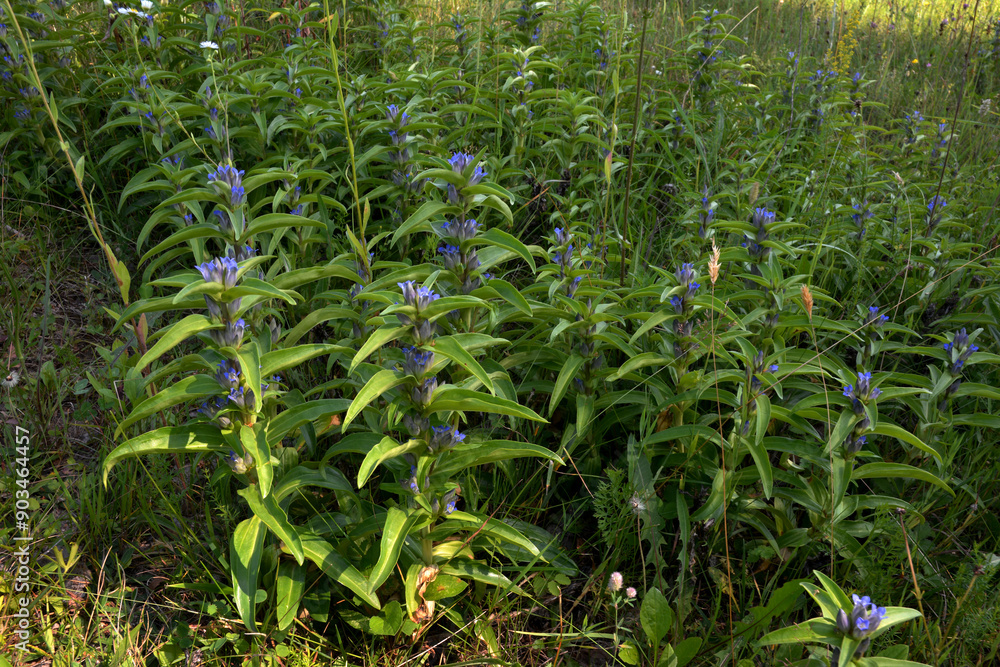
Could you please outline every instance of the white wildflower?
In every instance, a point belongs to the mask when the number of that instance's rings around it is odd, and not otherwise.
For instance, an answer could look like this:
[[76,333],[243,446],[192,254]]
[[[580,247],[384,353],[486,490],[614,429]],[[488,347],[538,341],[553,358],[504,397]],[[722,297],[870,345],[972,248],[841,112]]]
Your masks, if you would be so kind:
[[204,41],[200,43],[201,48],[214,50],[218,50],[218,44],[212,41]]
[[154,6],[151,0],[141,0],[140,4],[143,10],[147,12],[151,11]]
[[616,571],[611,574],[608,584],[608,589],[612,592],[616,592],[621,590],[623,585],[623,575],[619,572]]

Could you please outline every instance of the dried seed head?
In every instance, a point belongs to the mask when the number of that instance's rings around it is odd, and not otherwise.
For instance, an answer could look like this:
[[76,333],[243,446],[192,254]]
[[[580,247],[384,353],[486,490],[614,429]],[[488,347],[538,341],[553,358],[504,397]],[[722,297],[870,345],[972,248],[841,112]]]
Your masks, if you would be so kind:
[[14,387],[18,385],[20,379],[20,375],[16,370],[11,370],[7,376],[4,379],[0,380],[0,384],[5,388],[9,389]]
[[801,293],[804,307],[809,320],[811,321],[814,303],[813,301],[813,297],[807,284],[801,284]]
[[760,182],[754,182],[751,187],[749,195],[749,205],[753,206],[759,196]]
[[898,172],[894,171],[892,173],[897,183],[900,187],[904,187],[904,182],[902,178],[899,174]]
[[721,265],[720,262],[720,257],[721,253],[719,249],[716,245],[713,238],[712,245],[712,255],[708,263],[709,274],[711,282],[714,286],[718,278]]

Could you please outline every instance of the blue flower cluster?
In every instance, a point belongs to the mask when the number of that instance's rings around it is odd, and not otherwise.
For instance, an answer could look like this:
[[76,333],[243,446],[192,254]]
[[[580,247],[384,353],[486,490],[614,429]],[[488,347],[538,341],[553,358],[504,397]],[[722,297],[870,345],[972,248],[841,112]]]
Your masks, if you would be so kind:
[[[837,632],[862,641],[855,651],[854,657],[860,658],[869,647],[871,636],[879,627],[886,617],[887,612],[886,608],[875,605],[868,596],[860,597],[855,594],[851,596],[854,606],[850,612],[842,609],[838,610],[836,621]],[[839,648],[835,652],[839,654]]]
[[231,165],[227,164],[220,166],[208,175],[208,182],[215,187],[217,193],[221,196],[228,196],[230,206],[235,208],[241,205],[244,201],[245,189],[242,184],[242,181],[245,171],[236,169]]

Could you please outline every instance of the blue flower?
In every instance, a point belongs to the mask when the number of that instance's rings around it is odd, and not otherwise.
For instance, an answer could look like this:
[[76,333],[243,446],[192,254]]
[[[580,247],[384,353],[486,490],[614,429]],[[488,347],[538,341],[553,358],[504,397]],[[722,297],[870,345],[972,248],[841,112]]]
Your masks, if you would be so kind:
[[213,282],[224,285],[225,289],[229,289],[235,286],[238,273],[238,266],[235,259],[228,257],[223,257],[207,261],[202,264],[194,267],[199,271],[206,282]]
[[413,281],[397,283],[402,291],[405,305],[414,307],[419,311],[424,309],[442,296],[437,294],[427,287],[419,286]]
[[434,364],[435,356],[433,352],[425,352],[413,347],[404,347],[402,350],[404,354],[403,372],[418,379],[429,373]]

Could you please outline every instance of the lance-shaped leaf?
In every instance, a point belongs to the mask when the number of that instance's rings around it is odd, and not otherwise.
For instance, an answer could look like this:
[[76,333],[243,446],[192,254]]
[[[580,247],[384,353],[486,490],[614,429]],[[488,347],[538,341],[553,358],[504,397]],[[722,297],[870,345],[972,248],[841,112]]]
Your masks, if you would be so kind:
[[194,239],[207,238],[225,238],[217,224],[202,223],[186,227],[176,232],[160,243],[145,253],[138,263],[141,265],[146,262],[149,258],[159,254],[165,250],[183,242]]
[[563,461],[552,451],[540,445],[508,440],[492,440],[473,444],[469,449],[457,449],[451,452],[447,457],[443,457],[435,469],[435,474],[450,477],[466,469],[495,462],[525,457],[537,457],[546,459],[562,465]]
[[230,546],[230,563],[234,589],[234,599],[241,618],[248,629],[252,632],[257,632],[255,617],[257,583],[264,540],[267,530],[260,517],[255,516],[241,522],[235,530]]
[[214,377],[203,374],[186,377],[136,405],[128,417],[120,423],[115,432],[116,437],[129,427],[141,420],[178,404],[197,401],[207,396],[223,394],[222,388]]
[[331,416],[345,412],[352,402],[348,399],[323,399],[303,403],[281,413],[271,419],[268,425],[268,443],[277,443],[290,432],[304,424],[315,422],[319,420],[329,420]]
[[549,404],[549,417],[551,417],[559,403],[565,394],[571,382],[576,378],[580,368],[586,361],[581,355],[574,353],[567,358],[560,371],[553,388]]
[[453,387],[444,387],[436,391],[431,404],[428,408],[428,412],[455,411],[483,412],[506,415],[541,422],[548,422],[530,409],[512,401],[495,396],[486,395],[479,392]]
[[199,333],[219,326],[202,314],[192,314],[179,321],[163,332],[162,336],[157,341],[137,362],[135,368],[142,370],[149,364],[183,341]]
[[922,469],[902,463],[874,462],[862,466],[855,470],[852,475],[853,479],[901,477],[921,480],[938,486],[954,496],[955,494],[945,482],[931,473]]
[[240,428],[239,435],[240,441],[246,451],[253,456],[261,493],[265,497],[270,493],[274,474],[271,460],[270,451],[266,438],[266,431],[264,422],[258,422],[254,427],[244,426]]
[[228,452],[230,448],[218,427],[214,425],[204,424],[192,424],[187,426],[162,428],[142,434],[121,444],[108,454],[103,463],[103,481],[106,486],[109,472],[121,460],[146,454],[183,453],[201,453],[209,451]]
[[382,370],[371,377],[364,387],[358,393],[347,412],[342,423],[342,431],[346,431],[347,427],[353,420],[371,401],[406,381],[406,376],[402,376],[393,370]]
[[256,484],[251,484],[247,487],[239,490],[238,494],[244,498],[255,515],[283,541],[290,552],[300,565],[304,563],[304,556],[300,540],[285,512],[278,504],[273,494],[267,497],[262,497],[260,490]]
[[268,377],[284,369],[296,366],[310,359],[342,349],[338,346],[329,344],[306,344],[289,348],[274,350],[263,355],[260,359],[260,377]]
[[255,217],[252,223],[247,227],[242,236],[241,240],[242,244],[257,234],[283,228],[297,229],[302,228],[325,228],[325,223],[289,213],[270,213]]
[[278,566],[276,581],[276,599],[277,625],[280,632],[289,628],[298,614],[299,607],[305,591],[305,568],[298,564],[286,559],[282,559]]
[[324,465],[316,470],[302,466],[297,466],[283,475],[272,491],[272,497],[279,503],[295,491],[312,486],[346,493],[355,496],[354,488],[349,481],[339,469]]
[[381,607],[378,597],[368,590],[368,583],[364,576],[324,539],[302,527],[293,526],[299,536],[305,556],[317,565],[330,578],[351,590],[367,603],[377,609]]
[[358,477],[358,488],[364,486],[377,466],[385,461],[410,452],[425,448],[427,444],[421,440],[412,439],[402,444],[396,442],[393,438],[386,436],[374,447],[370,450],[359,468]]
[[537,270],[533,257],[527,247],[519,240],[510,234],[495,227],[491,227],[479,235],[474,240],[474,244],[490,245],[503,248],[512,252],[520,256],[531,269],[533,273]]
[[409,514],[397,508],[393,507],[388,509],[383,528],[379,559],[370,575],[369,584],[369,590],[374,592],[385,582],[396,566],[400,552],[413,526],[420,518],[420,514],[414,512]]
[[435,339],[433,346],[425,346],[423,351],[432,351],[455,362],[467,370],[483,384],[492,394],[496,394],[491,377],[468,351],[452,337],[446,336]]
[[378,329],[370,335],[354,357],[349,368],[349,374],[353,374],[358,365],[383,346],[394,340],[401,338],[409,332],[410,327],[392,326],[385,326]]

